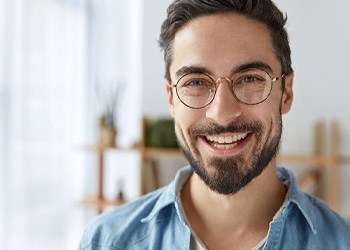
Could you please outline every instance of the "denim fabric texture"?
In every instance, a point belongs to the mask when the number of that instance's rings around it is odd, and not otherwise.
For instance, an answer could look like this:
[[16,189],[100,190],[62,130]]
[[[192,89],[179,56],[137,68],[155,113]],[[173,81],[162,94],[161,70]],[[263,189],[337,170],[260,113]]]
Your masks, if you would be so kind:
[[[178,199],[183,185],[192,173],[192,169],[188,166],[179,171],[174,180],[167,186],[144,196],[132,202],[98,216],[86,227],[79,246],[81,250],[133,249],[137,250],[148,249],[177,249],[190,249],[191,231],[185,222],[184,215],[180,212]],[[264,249],[316,249],[325,249],[350,250],[350,223],[335,213],[320,200],[298,190],[297,183],[291,171],[279,166],[277,173],[280,179],[288,188],[287,196],[282,208],[282,212],[270,223],[267,240]]]

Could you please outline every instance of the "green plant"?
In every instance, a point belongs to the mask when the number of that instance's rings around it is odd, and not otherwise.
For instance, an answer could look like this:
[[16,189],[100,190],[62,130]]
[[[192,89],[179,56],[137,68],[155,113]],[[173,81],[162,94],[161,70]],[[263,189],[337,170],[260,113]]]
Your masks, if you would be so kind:
[[175,133],[174,124],[174,120],[169,118],[162,118],[160,119],[155,119],[147,121],[146,126],[146,146],[151,147],[173,148],[177,148],[178,146]]

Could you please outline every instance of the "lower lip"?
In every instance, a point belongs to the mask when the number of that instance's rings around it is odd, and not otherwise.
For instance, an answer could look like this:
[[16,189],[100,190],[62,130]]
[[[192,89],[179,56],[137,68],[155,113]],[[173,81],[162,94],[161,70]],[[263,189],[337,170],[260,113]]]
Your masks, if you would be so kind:
[[238,144],[232,148],[228,149],[220,149],[216,147],[209,143],[208,142],[205,138],[200,138],[200,140],[205,146],[204,148],[209,151],[210,154],[213,154],[219,156],[231,156],[239,154],[243,149],[249,142],[252,138],[253,134],[251,133],[249,133],[246,138],[238,142]]

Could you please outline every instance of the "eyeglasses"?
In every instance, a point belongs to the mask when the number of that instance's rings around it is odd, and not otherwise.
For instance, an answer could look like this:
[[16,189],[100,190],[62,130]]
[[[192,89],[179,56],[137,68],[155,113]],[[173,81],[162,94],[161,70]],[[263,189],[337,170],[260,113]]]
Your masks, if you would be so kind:
[[243,103],[250,105],[253,105],[261,103],[266,100],[271,92],[273,82],[280,80],[284,77],[284,73],[279,77],[272,78],[265,70],[256,68],[250,68],[233,75],[235,76],[231,79],[222,76],[215,81],[208,75],[204,73],[191,73],[183,75],[177,82],[176,84],[171,84],[170,86],[176,89],[177,95],[181,102],[188,107],[195,109],[203,108],[209,105],[214,99],[218,87],[218,83],[222,80],[226,80],[230,82],[232,90],[237,99]]

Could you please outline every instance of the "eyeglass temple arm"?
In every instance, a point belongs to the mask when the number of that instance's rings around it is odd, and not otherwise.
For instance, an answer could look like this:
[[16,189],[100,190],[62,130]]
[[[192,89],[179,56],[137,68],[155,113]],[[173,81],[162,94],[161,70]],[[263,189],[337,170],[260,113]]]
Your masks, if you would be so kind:
[[272,82],[277,81],[283,79],[284,76],[285,78],[285,74],[280,75],[282,76],[276,77],[271,79]]

